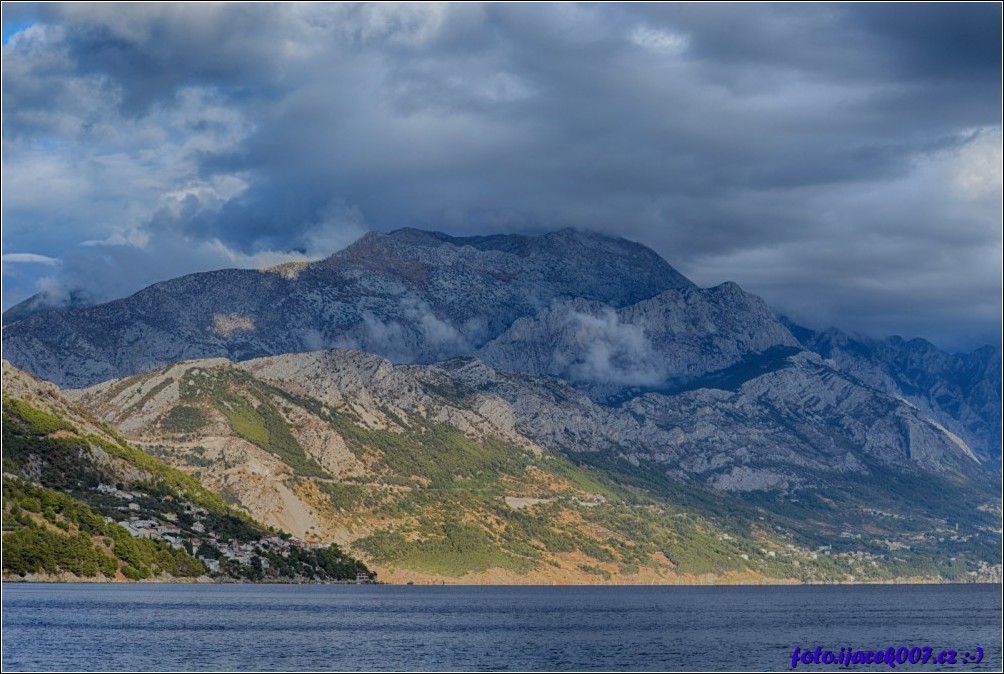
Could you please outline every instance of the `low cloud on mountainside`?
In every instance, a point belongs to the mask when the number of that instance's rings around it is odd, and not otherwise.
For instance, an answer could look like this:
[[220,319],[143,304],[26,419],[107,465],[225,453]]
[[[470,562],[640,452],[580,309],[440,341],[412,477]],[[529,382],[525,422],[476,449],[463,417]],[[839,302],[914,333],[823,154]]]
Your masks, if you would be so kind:
[[57,298],[82,289],[98,300],[126,295],[149,283],[193,271],[323,257],[368,231],[413,226],[461,234],[585,227],[645,242],[701,286],[733,279],[797,320],[884,335],[925,336],[950,349],[1001,341],[1001,10],[999,4],[847,5],[543,5],[537,4],[5,5],[3,15],[3,308],[42,290]]
[[575,345],[580,349],[567,354],[556,353],[558,370],[570,381],[580,383],[600,383],[624,386],[655,386],[665,383],[668,375],[645,333],[644,326],[621,322],[613,308],[605,307],[597,315],[571,311],[564,315],[565,324],[573,332]]

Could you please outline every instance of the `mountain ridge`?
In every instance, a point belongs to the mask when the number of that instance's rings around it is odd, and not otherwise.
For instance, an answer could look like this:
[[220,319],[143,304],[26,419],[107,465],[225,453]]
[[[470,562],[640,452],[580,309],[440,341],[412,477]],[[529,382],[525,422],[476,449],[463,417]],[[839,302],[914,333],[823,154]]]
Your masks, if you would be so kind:
[[4,354],[15,364],[62,386],[80,387],[190,359],[221,357],[238,360],[332,348],[358,349],[384,356],[396,363],[430,363],[472,354],[502,370],[562,378],[599,401],[617,402],[646,393],[668,393],[714,384],[706,376],[750,377],[758,367],[773,367],[770,354],[782,348],[811,350],[871,387],[913,403],[975,450],[980,459],[1000,469],[1001,431],[1000,348],[985,347],[968,355],[949,355],[922,341],[854,339],[836,329],[815,332],[774,316],[763,300],[730,282],[700,289],[650,249],[638,243],[581,230],[565,229],[538,236],[498,235],[462,237],[408,228],[386,233],[372,232],[317,263],[289,263],[264,270],[223,270],[189,275],[152,285],[127,298],[92,307],[37,313],[3,327]]
[[851,335],[836,328],[817,331],[797,325],[788,319],[782,318],[802,346],[833,362],[837,367],[884,392],[904,399],[917,406],[957,435],[965,438],[982,460],[994,464],[999,473],[1001,464],[1001,348],[988,345],[967,353],[946,353],[922,338],[906,340],[897,336],[879,339]]
[[[786,358],[786,367],[749,379],[735,390],[700,389],[681,395],[644,394],[618,406],[601,405],[561,380],[497,371],[472,356],[431,364],[393,364],[385,358],[359,351],[331,350],[231,362],[220,359],[179,363],[162,370],[73,392],[75,398],[132,440],[187,470],[200,470],[211,485],[243,503],[264,521],[276,521],[284,502],[271,491],[284,492],[314,514],[302,527],[346,546],[378,567],[381,577],[399,581],[444,577],[486,582],[679,582],[682,573],[690,582],[760,577],[848,578],[890,573],[909,576],[921,567],[942,575],[948,553],[967,558],[967,571],[994,561],[990,530],[993,491],[978,463],[947,435],[906,404],[853,382],[805,350]],[[253,430],[283,426],[296,441],[278,445]],[[173,420],[181,409],[198,409],[201,426],[180,428]],[[957,524],[960,543],[944,543],[924,532],[949,530]],[[839,567],[816,567],[827,545],[839,556]],[[802,413],[806,393],[830,395]],[[324,472],[294,468],[306,465],[290,447],[320,466]],[[940,489],[919,502],[916,492],[934,482]],[[721,421],[748,418],[741,428]],[[913,545],[918,555],[894,552]]]
[[226,270],[193,274],[152,285],[127,298],[92,307],[35,314],[5,326],[3,335],[5,355],[18,366],[64,386],[80,386],[151,369],[182,359],[221,356],[240,359],[321,348],[354,347],[385,354],[399,362],[426,362],[468,353],[505,329],[515,318],[533,313],[555,298],[586,297],[622,307],[665,290],[693,285],[653,252],[637,243],[567,230],[546,237],[470,238],[458,246],[423,233],[421,246],[410,242],[419,230],[400,230],[392,234],[372,233],[322,261],[297,267],[281,266],[270,271]]

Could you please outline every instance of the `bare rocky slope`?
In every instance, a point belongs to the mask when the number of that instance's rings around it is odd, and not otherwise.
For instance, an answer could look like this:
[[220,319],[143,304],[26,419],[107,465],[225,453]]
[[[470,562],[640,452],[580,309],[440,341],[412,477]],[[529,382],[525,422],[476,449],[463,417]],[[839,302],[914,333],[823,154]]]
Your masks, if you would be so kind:
[[851,336],[836,328],[818,332],[785,321],[802,345],[832,362],[843,371],[863,382],[891,395],[907,400],[965,440],[980,459],[1000,472],[1002,435],[1001,377],[1002,373],[1001,348],[986,346],[968,353],[953,354],[944,352],[923,339],[905,340],[896,336],[882,340]]
[[[970,559],[965,573],[985,573],[996,564],[995,497],[981,467],[962,442],[908,404],[856,383],[806,351],[782,357],[762,374],[722,388],[701,388],[671,395],[648,393],[616,405],[600,405],[560,380],[500,372],[471,357],[430,365],[395,365],[373,354],[340,350],[286,355],[233,363],[221,359],[180,363],[153,373],[101,384],[73,395],[143,448],[191,472],[262,519],[308,537],[343,542],[389,579],[463,578],[468,581],[611,582],[678,582],[684,579],[837,579],[946,574],[944,554]],[[820,549],[836,554],[837,567],[820,566]]]
[[770,350],[799,351],[798,341],[777,321],[762,299],[744,292],[733,282],[708,289],[690,287],[666,291],[658,295],[618,309],[603,303],[581,299],[555,302],[537,315],[516,320],[504,333],[481,348],[476,354],[479,359],[500,370],[562,379],[583,390],[599,401],[630,396],[646,390],[672,390],[686,387],[705,375],[726,369]]
[[[567,229],[538,237],[509,236],[457,238],[415,230],[399,230],[390,234],[370,233],[346,249],[314,264],[286,265],[264,271],[228,270],[190,275],[154,285],[130,297],[94,307],[41,311],[12,322],[5,316],[3,343],[5,357],[16,366],[62,386],[78,387],[160,367],[179,360],[219,356],[238,360],[261,356],[334,347],[350,347],[378,353],[398,362],[427,362],[469,353],[507,329],[517,318],[534,314],[557,298],[583,298],[621,307],[669,290],[693,286],[650,249],[627,241]],[[17,306],[8,312],[12,319],[28,313]]]

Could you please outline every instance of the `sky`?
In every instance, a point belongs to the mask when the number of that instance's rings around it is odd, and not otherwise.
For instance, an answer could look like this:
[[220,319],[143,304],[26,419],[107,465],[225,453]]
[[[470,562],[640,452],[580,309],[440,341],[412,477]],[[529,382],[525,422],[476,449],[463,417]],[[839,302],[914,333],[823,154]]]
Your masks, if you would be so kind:
[[3,4],[2,70],[2,237],[4,310],[38,292],[57,304],[73,296],[99,302],[129,295],[151,283],[195,271],[325,257],[369,231],[416,227],[455,234],[536,233],[567,227],[591,229],[645,243],[702,287],[732,281],[765,298],[774,310],[815,328],[833,325],[864,335],[923,337],[950,351],[1001,343],[1002,249],[1001,4],[431,4]]

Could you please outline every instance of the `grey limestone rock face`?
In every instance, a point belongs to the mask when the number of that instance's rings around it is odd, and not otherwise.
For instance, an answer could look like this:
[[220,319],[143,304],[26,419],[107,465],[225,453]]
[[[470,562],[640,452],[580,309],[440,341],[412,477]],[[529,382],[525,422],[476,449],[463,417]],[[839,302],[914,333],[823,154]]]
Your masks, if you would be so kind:
[[619,309],[599,303],[579,299],[555,303],[535,316],[518,319],[508,330],[479,350],[476,356],[500,370],[564,379],[601,401],[633,389],[659,389],[686,384],[703,376],[735,365],[749,356],[782,346],[798,350],[798,342],[771,312],[762,299],[741,290],[736,284],[728,283],[709,289],[690,287],[668,291]]
[[[850,379],[812,354],[804,352],[785,358],[783,367],[748,380],[734,389],[703,388],[672,395],[648,393],[615,406],[599,404],[561,380],[501,372],[474,358],[459,358],[432,365],[394,365],[384,358],[353,350],[334,350],[261,358],[234,364],[260,379],[335,406],[348,402],[360,409],[395,409],[450,424],[469,434],[492,434],[575,456],[584,453],[640,464],[717,491],[793,492],[838,480],[877,478],[876,471],[889,469],[937,474],[975,475],[982,470],[970,451],[912,406]],[[85,399],[101,399],[100,390],[119,390],[113,382],[85,392]],[[222,361],[201,361],[185,367],[212,367]]]
[[981,460],[993,466],[1000,472],[1002,437],[1002,364],[1000,347],[986,346],[968,353],[954,354],[943,351],[923,339],[906,340],[896,337],[879,340],[852,336],[835,328],[822,331],[815,331],[787,322],[804,347],[831,361],[836,367],[864,383],[888,394],[907,401],[965,441]]
[[537,237],[509,236],[456,238],[441,234],[405,229],[388,234],[372,233],[327,259],[309,265],[286,265],[270,270],[227,270],[194,274],[150,286],[130,297],[94,307],[30,312],[11,309],[10,317],[27,316],[5,325],[3,335],[4,356],[16,366],[62,386],[79,387],[156,368],[183,359],[225,357],[236,360],[326,348],[355,348],[383,355],[396,362],[429,362],[470,353],[501,333],[520,317],[532,315],[556,300],[579,298],[620,308],[670,289],[688,288],[693,285],[651,250],[629,241],[567,229]]

